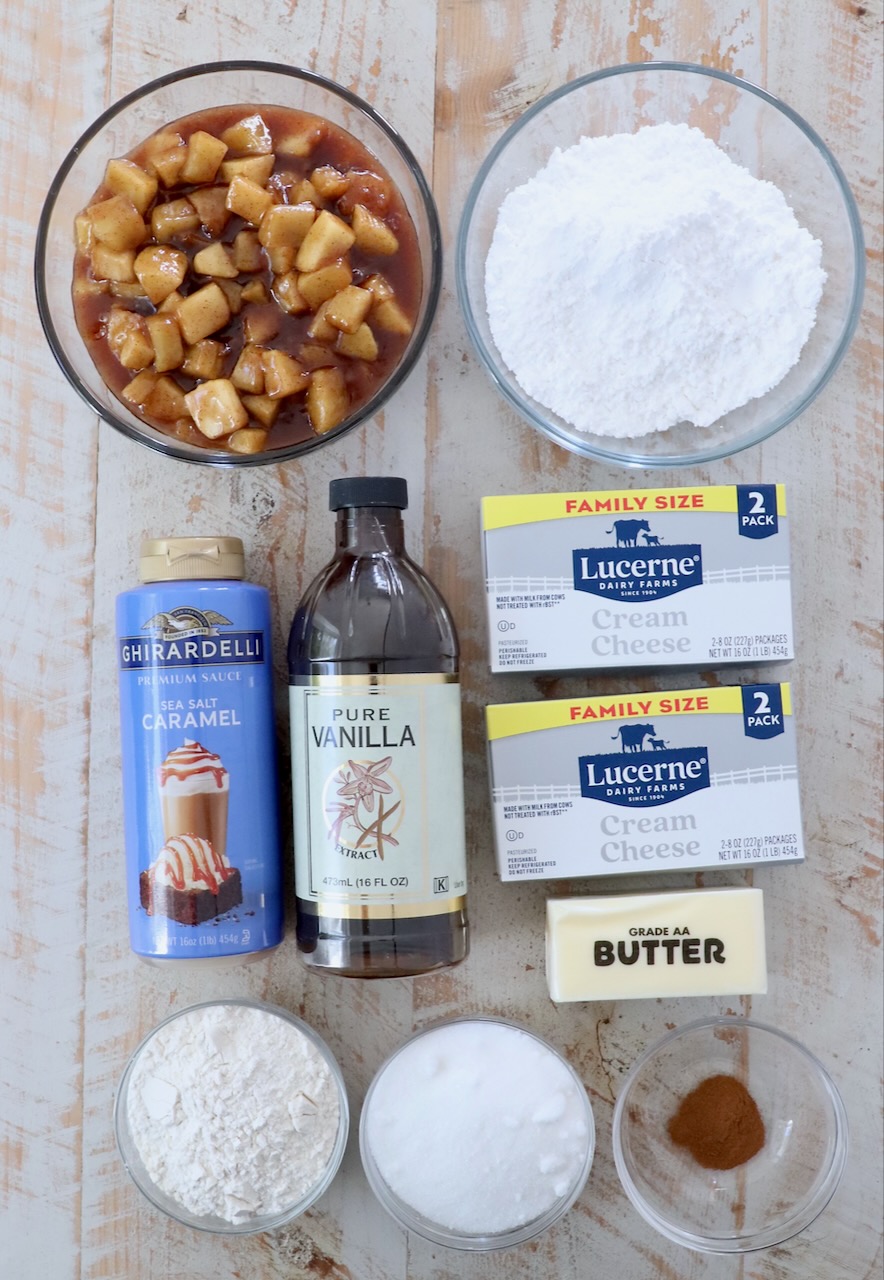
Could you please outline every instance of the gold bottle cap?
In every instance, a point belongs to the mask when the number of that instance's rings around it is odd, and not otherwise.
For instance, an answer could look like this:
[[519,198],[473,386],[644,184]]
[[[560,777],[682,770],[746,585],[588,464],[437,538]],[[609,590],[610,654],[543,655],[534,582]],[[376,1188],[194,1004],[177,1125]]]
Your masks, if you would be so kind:
[[143,540],[140,551],[139,575],[142,582],[196,579],[241,579],[245,576],[243,540],[235,537],[182,537]]

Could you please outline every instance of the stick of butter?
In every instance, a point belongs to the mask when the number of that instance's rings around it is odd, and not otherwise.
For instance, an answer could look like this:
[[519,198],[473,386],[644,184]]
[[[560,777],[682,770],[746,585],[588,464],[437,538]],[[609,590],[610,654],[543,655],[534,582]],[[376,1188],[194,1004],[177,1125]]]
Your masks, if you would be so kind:
[[546,969],[550,996],[554,1002],[696,996],[764,994],[767,988],[763,895],[757,888],[721,888],[615,896],[556,898],[547,900]]

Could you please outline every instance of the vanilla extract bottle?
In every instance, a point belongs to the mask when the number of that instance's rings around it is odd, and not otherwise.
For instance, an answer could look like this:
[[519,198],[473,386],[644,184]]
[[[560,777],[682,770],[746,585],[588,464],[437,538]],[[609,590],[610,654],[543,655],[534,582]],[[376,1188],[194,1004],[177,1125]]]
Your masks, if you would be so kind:
[[294,616],[288,650],[290,692],[298,945],[308,966],[353,977],[406,976],[457,963],[467,955],[468,943],[458,639],[452,617],[441,595],[405,550],[402,512],[407,506],[407,483],[399,477],[352,477],[330,482],[330,508],[337,513],[335,554],[308,589]]

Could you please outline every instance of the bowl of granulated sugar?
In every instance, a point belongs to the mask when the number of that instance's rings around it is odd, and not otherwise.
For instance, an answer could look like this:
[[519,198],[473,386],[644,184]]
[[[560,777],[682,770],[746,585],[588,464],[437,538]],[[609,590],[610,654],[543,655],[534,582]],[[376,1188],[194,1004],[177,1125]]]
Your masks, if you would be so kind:
[[500,138],[480,168],[464,206],[456,253],[457,288],[468,331],[482,362],[508,403],[530,424],[567,450],[604,461],[644,467],[689,465],[724,457],[764,440],[802,414],[832,377],[847,349],[859,317],[864,279],[864,246],[858,209],[844,175],[822,138],[797,113],[764,89],[713,68],[677,63],[642,63],[606,69],[572,81],[537,102]]
[[139,1044],[123,1075],[115,1100],[114,1125],[119,1153],[135,1185],[155,1207],[184,1225],[216,1234],[239,1235],[274,1230],[307,1210],[327,1189],[338,1171],[347,1141],[349,1118],[347,1096],[339,1066],[323,1040],[308,1024],[281,1008],[245,998],[193,1005],[166,1018]]
[[366,1095],[360,1126],[360,1148],[367,1179],[384,1208],[404,1227],[437,1244],[465,1251],[487,1251],[506,1248],[536,1238],[564,1215],[583,1190],[592,1164],[595,1140],[593,1116],[585,1088],[571,1065],[544,1040],[514,1023],[491,1017],[462,1017],[427,1027],[406,1041],[379,1069]]

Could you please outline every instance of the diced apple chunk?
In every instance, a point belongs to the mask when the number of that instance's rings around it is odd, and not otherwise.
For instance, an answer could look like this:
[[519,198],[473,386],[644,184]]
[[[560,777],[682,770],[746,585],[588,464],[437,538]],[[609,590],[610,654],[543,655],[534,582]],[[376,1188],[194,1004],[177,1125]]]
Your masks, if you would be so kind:
[[153,346],[154,355],[153,362],[155,370],[162,373],[180,367],[184,359],[184,348],[178,323],[173,314],[157,314],[146,317],[146,323]]
[[239,272],[256,272],[261,270],[265,265],[257,230],[245,228],[237,233],[233,242],[233,261]]
[[249,178],[260,186],[266,185],[272,174],[275,163],[275,154],[265,154],[224,160],[220,168],[219,175],[223,182],[229,183],[237,176],[244,176]]
[[263,281],[259,280],[251,280],[242,286],[241,299],[243,305],[248,304],[264,304],[271,301],[270,295]]
[[238,315],[242,308],[242,287],[237,281],[222,278],[218,278],[216,282],[224,293],[227,300],[231,315]]
[[188,344],[192,344],[220,329],[229,321],[231,312],[227,298],[217,282],[213,281],[182,300],[175,312],[183,337]]
[[330,347],[318,343],[308,342],[301,344],[297,352],[297,358],[304,368],[309,372],[322,367],[334,366],[337,362],[335,357]]
[[294,246],[282,245],[265,250],[271,271],[275,275],[284,275],[293,269],[297,251]]
[[179,181],[182,168],[187,157],[187,148],[182,139],[178,144],[156,153],[150,163],[150,167],[156,174],[163,186],[167,188],[175,186]]
[[262,218],[273,202],[271,193],[249,178],[239,175],[232,180],[228,188],[227,206],[230,210],[256,226],[260,225]]
[[108,311],[104,324],[105,337],[110,351],[119,359],[124,345],[134,333],[147,333],[144,319],[139,314],[124,307],[115,305]]
[[354,333],[343,331],[338,334],[335,349],[350,358],[372,362],[378,357],[378,345],[370,326],[363,322]]
[[134,259],[134,272],[150,300],[156,307],[181,286],[187,273],[188,263],[186,255],[181,251],[168,245],[155,245],[144,248]]
[[244,454],[256,454],[263,450],[267,442],[268,432],[264,428],[245,427],[237,430],[228,437],[227,444],[232,451]]
[[325,165],[315,168],[310,175],[310,182],[323,198],[329,200],[334,200],[341,196],[350,187],[350,175],[342,173],[331,165]]
[[187,144],[187,156],[180,174],[182,182],[197,184],[213,182],[227,150],[227,143],[204,130],[197,130],[190,137]]
[[296,266],[299,271],[306,272],[313,271],[320,267],[345,255],[353,244],[355,239],[355,234],[348,224],[327,210],[323,210],[319,214],[307,233],[298,251]]
[[187,411],[185,394],[174,379],[163,373],[158,379],[155,385],[148,395],[144,403],[145,412],[161,421],[172,423],[186,415]]
[[350,285],[330,298],[325,314],[329,323],[346,334],[355,334],[362,327],[373,301],[371,293],[354,285]]
[[194,256],[192,262],[193,269],[199,274],[230,279],[235,279],[238,274],[238,270],[233,260],[231,252],[226,245],[220,242],[213,242],[198,251]]
[[157,383],[159,375],[152,370],[142,370],[121,390],[122,397],[130,403],[139,407],[143,407],[147,398]]
[[120,347],[118,358],[121,365],[125,368],[135,370],[147,368],[152,363],[154,354],[151,339],[145,323],[142,320],[142,327],[134,328],[127,333]]
[[114,281],[113,280],[104,282],[109,293],[115,297],[131,299],[147,297],[145,291],[139,282]]
[[262,219],[258,233],[260,242],[266,248],[270,249],[284,246],[297,248],[302,244],[316,217],[316,208],[308,202],[290,205],[274,205],[269,208]]
[[319,342],[334,342],[337,338],[339,331],[327,320],[327,311],[331,300],[325,300],[316,311],[307,330],[308,336]]
[[141,167],[125,159],[111,159],[107,164],[104,177],[105,184],[113,194],[126,196],[142,216],[146,212],[157,192],[158,182],[156,176],[149,174]]
[[302,314],[310,310],[309,305],[300,293],[298,285],[298,273],[293,270],[284,274],[274,277],[272,288],[273,295],[282,310],[289,314]]
[[223,371],[225,352],[225,345],[215,340],[206,338],[188,347],[181,367],[182,372],[195,379],[208,380],[220,378]]
[[277,140],[276,146],[277,152],[302,158],[309,156],[325,135],[327,124],[319,118],[308,118]]
[[154,206],[151,215],[151,231],[154,238],[161,243],[167,243],[175,237],[191,231],[197,230],[200,225],[199,215],[188,199],[183,197]]
[[371,313],[373,323],[388,332],[408,337],[412,330],[412,324],[406,313],[393,297],[375,305]]
[[306,400],[307,413],[314,431],[318,434],[324,434],[336,426],[346,418],[349,407],[349,399],[344,377],[340,367],[317,368],[311,375]]
[[230,379],[238,391],[245,392],[255,395],[263,394],[265,387],[265,379],[261,348],[248,342],[243,348],[231,374]]
[[188,198],[198,213],[202,226],[208,235],[216,238],[221,235],[231,215],[226,205],[227,186],[207,186],[190,192]]
[[374,305],[395,297],[395,291],[389,281],[381,273],[375,273],[363,281],[361,287],[368,291],[372,294]]
[[75,239],[77,250],[83,253],[88,253],[92,249],[95,239],[91,218],[88,213],[84,211],[75,216]]
[[265,395],[242,395],[242,401],[251,416],[256,419],[269,429],[275,421],[281,407],[281,401]]
[[95,237],[109,248],[118,251],[135,248],[143,242],[147,234],[147,229],[141,214],[129,198],[123,195],[114,195],[90,207],[89,212]]
[[244,339],[247,343],[260,345],[265,344],[277,335],[279,331],[281,320],[277,306],[270,302],[263,305],[251,305],[244,312],[242,322]]
[[184,396],[187,409],[201,433],[211,439],[219,439],[246,425],[248,421],[248,413],[240,398],[234,385],[229,379],[219,378],[203,382]]
[[271,132],[259,113],[244,118],[221,133],[221,138],[230,150],[251,154],[259,154],[271,152],[273,148]]
[[282,351],[274,349],[265,349],[261,352],[264,371],[264,392],[272,399],[279,399],[302,392],[309,384],[309,376],[296,359]]
[[172,291],[161,303],[157,304],[157,309],[158,313],[174,313],[184,296],[177,289]]
[[310,272],[300,274],[298,278],[298,289],[310,308],[316,310],[324,301],[350,286],[352,280],[352,271],[346,259],[342,259]]
[[121,282],[131,282],[135,280],[134,266],[135,256],[134,249],[116,251],[99,241],[94,246],[91,257],[93,274],[97,279],[110,280]]
[[395,254],[399,247],[398,238],[383,220],[373,214],[364,205],[358,204],[353,208],[352,227],[357,247],[365,253],[388,256]]

